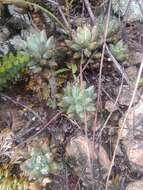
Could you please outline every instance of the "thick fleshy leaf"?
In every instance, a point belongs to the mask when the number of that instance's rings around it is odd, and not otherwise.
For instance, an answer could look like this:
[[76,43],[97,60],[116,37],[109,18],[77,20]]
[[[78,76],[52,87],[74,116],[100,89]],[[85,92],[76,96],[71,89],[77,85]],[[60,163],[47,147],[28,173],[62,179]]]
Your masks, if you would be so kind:
[[45,30],[42,30],[40,34],[40,42],[45,43],[47,41],[47,37],[46,32]]
[[71,66],[72,70],[72,72],[74,75],[77,71],[77,65],[76,64],[72,64]]
[[80,51],[81,50],[81,46],[77,44],[73,44],[69,47],[72,49],[76,51]]
[[84,25],[83,29],[84,41],[88,43],[90,43],[92,38],[92,34],[89,26]]
[[93,43],[90,43],[88,47],[90,49],[88,50],[92,50],[96,49],[97,45],[97,43],[95,42],[91,42]]
[[70,47],[72,45],[72,41],[68,40],[65,40],[65,43],[68,44],[66,45]]
[[83,105],[80,105],[79,104],[75,105],[75,106],[77,114],[80,114],[78,113],[83,112]]
[[49,37],[46,43],[46,47],[49,49],[54,49],[55,47],[55,40],[53,36],[52,36],[50,37]]
[[91,112],[93,112],[97,109],[93,106],[87,106],[86,109],[86,111]]
[[77,86],[73,86],[72,90],[72,94],[73,98],[77,98],[80,92],[80,90]]
[[52,52],[48,51],[47,51],[43,54],[43,58],[48,59],[50,59],[52,56]]
[[94,25],[91,31],[92,36],[91,40],[92,42],[96,41],[96,40],[98,33],[98,28],[96,24],[95,27]]
[[75,112],[75,109],[73,105],[69,106],[68,111],[67,109],[67,114]]
[[91,53],[92,52],[87,49],[84,49],[84,52],[85,56],[90,57]]
[[64,102],[67,104],[72,104],[73,102],[73,98],[68,96],[67,96],[63,98]]

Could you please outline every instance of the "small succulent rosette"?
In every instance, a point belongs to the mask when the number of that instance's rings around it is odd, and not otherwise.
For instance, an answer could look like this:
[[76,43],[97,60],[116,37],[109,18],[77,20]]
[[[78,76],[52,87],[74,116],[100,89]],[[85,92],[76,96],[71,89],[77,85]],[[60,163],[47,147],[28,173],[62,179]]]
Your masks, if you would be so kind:
[[64,92],[63,99],[61,105],[64,109],[68,116],[74,119],[77,119],[82,122],[84,121],[85,112],[86,113],[88,117],[87,118],[89,119],[91,115],[95,112],[95,101],[96,95],[94,91],[94,87],[92,86],[85,88],[81,90],[80,85],[78,84],[72,84],[68,83],[66,89],[65,87]]
[[35,146],[29,148],[29,156],[28,158],[21,166],[22,171],[28,176],[29,176],[29,179],[33,179],[39,181],[41,181],[50,174],[55,174],[58,170],[59,169],[59,165],[54,161],[53,155],[49,147],[46,143],[40,144],[37,143]]
[[66,44],[73,50],[76,52],[82,53],[81,52],[83,51],[85,55],[85,56],[89,57],[90,56],[92,51],[96,49],[96,44],[97,46],[96,42],[97,32],[97,27],[95,26],[91,27],[93,26],[85,24],[81,27],[80,25],[77,29],[77,30],[72,32],[72,40],[66,40]]
[[35,34],[32,34],[28,37],[26,41],[24,41],[24,49],[30,56],[31,54],[31,57],[38,59],[51,59],[53,56],[55,51],[56,45],[56,43],[54,37],[52,36],[47,39],[47,36],[45,30],[44,30],[40,32],[36,32]]
[[110,44],[110,47],[111,51],[117,60],[122,61],[126,60],[128,57],[127,52],[128,46],[125,44],[124,43],[121,39],[120,41],[119,41],[115,44]]

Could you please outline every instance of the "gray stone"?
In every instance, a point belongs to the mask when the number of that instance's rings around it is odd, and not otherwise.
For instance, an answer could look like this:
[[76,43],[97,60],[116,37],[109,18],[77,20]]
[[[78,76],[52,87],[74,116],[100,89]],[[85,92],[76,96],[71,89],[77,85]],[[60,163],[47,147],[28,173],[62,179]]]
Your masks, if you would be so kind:
[[[136,106],[132,107],[129,113],[125,122],[124,128],[123,128],[121,136],[122,142],[124,146],[129,160],[132,167],[132,169],[137,170],[143,172],[143,133],[143,103],[141,100]],[[122,117],[119,122],[119,126],[121,129],[124,119],[124,117]],[[126,116],[126,113],[125,114]]]
[[133,182],[128,185],[125,190],[143,190],[143,180],[140,180]]

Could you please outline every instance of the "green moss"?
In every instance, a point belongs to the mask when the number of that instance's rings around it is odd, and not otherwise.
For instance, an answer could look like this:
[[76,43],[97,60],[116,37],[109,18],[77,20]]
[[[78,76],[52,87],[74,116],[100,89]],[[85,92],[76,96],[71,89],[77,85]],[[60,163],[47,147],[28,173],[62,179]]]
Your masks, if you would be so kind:
[[23,54],[19,52],[15,55],[11,53],[4,56],[4,57],[0,59],[0,90],[1,92],[4,88],[8,87],[9,82],[13,82],[14,80],[19,78],[20,74],[25,67],[29,60],[29,56],[25,54]]

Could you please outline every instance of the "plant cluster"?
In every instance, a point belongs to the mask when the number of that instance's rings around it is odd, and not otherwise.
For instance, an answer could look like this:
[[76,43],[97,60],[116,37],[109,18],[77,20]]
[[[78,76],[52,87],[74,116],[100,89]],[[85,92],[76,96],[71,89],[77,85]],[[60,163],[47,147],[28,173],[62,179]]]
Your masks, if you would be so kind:
[[[108,26],[107,36],[110,37],[113,33],[117,32],[117,31],[119,27],[119,21],[116,17],[112,16],[111,16],[109,21]],[[104,34],[107,20],[104,18],[107,18],[103,16],[105,15],[100,15],[98,19],[98,29],[99,27],[98,32],[98,34],[103,36]]]
[[0,91],[4,89],[3,88],[7,87],[8,83],[9,82],[14,80],[18,78],[20,73],[25,67],[27,63],[29,60],[29,56],[25,54],[18,52],[18,53],[14,55],[15,54],[9,53],[11,54],[6,55],[2,58],[0,60]]
[[112,52],[116,59],[120,61],[124,61],[127,57],[127,45],[124,44],[122,40],[118,41],[114,46],[114,44],[110,44],[110,48]]
[[46,143],[42,144],[37,144],[33,147],[31,147],[29,148],[29,152],[28,159],[22,164],[21,168],[26,175],[29,176],[30,179],[34,179],[39,181],[43,179],[46,176],[52,173],[56,173],[58,171],[59,167],[57,163],[54,160],[53,156],[49,147]]
[[[24,46],[23,48],[24,54],[18,53],[15,55],[11,54],[3,58],[1,62],[0,75],[0,89],[9,81],[14,79],[23,68],[26,63],[33,71],[38,73],[42,71],[41,82],[42,80],[44,85],[48,90],[44,91],[47,97],[51,93],[52,100],[55,102],[55,95],[57,92],[57,79],[55,63],[55,56],[57,59],[58,48],[56,48],[57,43],[53,36],[47,38],[46,32],[44,31],[37,32],[29,36],[26,41],[23,42]],[[77,83],[74,85],[69,83],[64,90],[64,94],[61,103],[62,107],[70,117],[78,119],[83,122],[85,112],[89,116],[90,114],[95,112],[95,98],[96,98],[93,85],[87,88],[81,89],[79,84]],[[65,40],[68,47],[75,52],[79,54],[83,53],[83,59],[90,56],[93,50],[97,48],[99,44],[99,33],[102,32],[105,25],[105,20],[102,15],[98,20],[99,22],[99,27],[97,31],[97,26],[93,26],[93,27],[89,24],[85,24],[77,28],[78,29],[72,32],[71,40]],[[121,41],[114,46],[112,44],[110,47],[114,54],[118,56],[119,60],[124,59],[124,52],[125,48]],[[118,23],[116,19],[112,18],[109,23],[109,33],[114,32],[118,27]],[[74,75],[74,79],[76,78],[75,73],[78,72],[78,67],[72,67],[72,71]],[[63,67],[60,71],[64,71]],[[42,85],[39,87],[42,88]]]
[[36,33],[29,36],[26,41],[22,42],[24,43],[24,49],[31,57],[36,59],[36,61],[43,59],[51,59],[53,57],[55,50],[56,46],[54,37],[52,36],[47,39],[47,36],[45,30],[44,30],[40,32],[36,32]]
[[90,56],[92,51],[95,50],[95,49],[97,45],[96,41],[97,33],[97,26],[90,27],[92,26],[89,25],[83,25],[82,27],[78,27],[77,30],[72,32],[72,40],[66,40],[67,45],[73,50],[77,52],[81,52],[80,53],[83,51],[85,55],[85,56],[89,57]]
[[76,118],[80,120],[81,121],[83,121],[84,117],[84,114],[87,113],[87,114],[95,112],[95,100],[96,96],[94,91],[94,87],[92,86],[91,86],[87,88],[81,89],[79,84],[72,84],[68,83],[67,87],[64,90],[63,101],[62,99],[61,105],[69,116],[69,117],[74,118]]
[[[63,36],[56,41],[55,37],[51,36],[48,38],[45,30],[34,32],[36,33],[30,35],[23,43],[23,47],[15,54],[10,53],[0,59],[0,91],[4,89],[10,82],[18,79],[23,70],[27,67],[31,75],[28,88],[33,90],[42,97],[48,98],[47,105],[54,109],[57,104],[57,100],[59,97],[59,107],[72,119],[74,119],[82,125],[85,120],[87,121],[87,126],[89,126],[93,116],[95,115],[96,107],[95,103],[96,97],[94,86],[89,86],[83,85],[84,83],[81,76],[84,69],[82,70],[83,65],[88,59],[90,64],[88,66],[92,64],[95,57],[95,50],[100,50],[105,36],[104,35],[106,28],[107,21],[103,15],[100,15],[97,19],[97,25],[93,26],[89,24],[84,24],[78,27],[74,30],[70,29],[70,22],[68,31],[69,37],[63,30]],[[44,182],[45,177],[50,183],[50,174],[56,174],[60,169],[60,164],[56,162],[49,145],[45,143],[37,143],[33,146],[29,146],[28,155],[25,157],[25,161],[21,164],[21,169],[25,175],[29,177],[30,180],[36,180],[36,182]],[[92,147],[89,151],[89,143],[86,138],[81,137],[71,141],[71,146],[67,147],[69,156],[75,156],[75,161],[83,170],[82,166],[87,163],[89,154],[92,154]],[[21,177],[14,177],[9,174],[7,170],[0,170],[0,189],[5,190],[28,190],[29,186],[28,179]],[[126,60],[126,53],[127,47],[121,40],[115,44],[109,44],[110,48],[114,56],[120,61]],[[62,96],[58,92],[57,83],[61,82],[62,86],[64,85],[67,78],[63,81],[59,81],[57,75],[71,70],[72,74],[69,78],[72,76],[74,80],[73,82],[67,82],[67,86],[64,88]],[[110,43],[112,37],[111,35],[117,31],[119,24],[117,17],[111,16],[108,24],[107,35],[107,42]],[[67,64],[67,65],[63,67],[63,61],[66,55],[72,59]],[[81,86],[78,81],[75,74],[79,74],[81,81]],[[7,154],[10,158],[9,148]],[[114,9],[114,3],[112,3],[112,9]],[[118,14],[119,10],[114,11]],[[73,155],[69,153],[73,151]],[[29,4],[32,1],[28,1]],[[81,57],[81,60],[77,59]],[[62,32],[61,28],[59,31]],[[61,64],[58,65],[59,61]],[[116,0],[112,2],[117,2]],[[66,10],[67,14],[68,10]],[[89,56],[91,60],[90,62]]]

